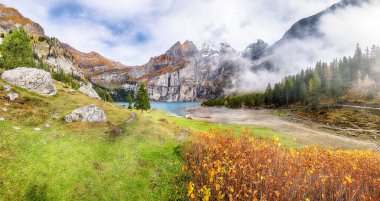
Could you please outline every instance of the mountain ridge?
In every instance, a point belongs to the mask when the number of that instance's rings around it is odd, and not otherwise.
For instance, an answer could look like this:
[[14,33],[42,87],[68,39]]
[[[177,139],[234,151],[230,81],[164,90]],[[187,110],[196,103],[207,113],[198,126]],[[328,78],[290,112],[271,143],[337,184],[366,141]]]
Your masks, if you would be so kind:
[[[55,39],[55,43],[45,45],[37,44],[35,49],[39,57],[55,68],[60,68],[69,73],[74,72],[79,75],[85,77],[94,84],[106,88],[123,88],[127,90],[136,90],[139,83],[145,83],[149,89],[151,99],[161,101],[193,101],[216,98],[225,95],[228,90],[234,87],[234,80],[242,70],[238,61],[242,59],[247,59],[253,62],[263,59],[261,64],[252,67],[253,70],[262,68],[275,69],[270,57],[278,47],[290,40],[321,36],[317,26],[321,17],[327,14],[346,7],[359,5],[370,0],[343,0],[314,15],[304,18],[293,24],[280,40],[270,46],[261,40],[251,44],[242,52],[237,52],[227,43],[214,44],[205,42],[199,49],[193,42],[187,40],[182,43],[178,41],[163,54],[152,57],[146,64],[138,66],[130,66],[109,59],[96,52],[85,53]],[[0,10],[5,10],[0,16],[0,20],[4,25],[0,23],[0,27],[6,27],[2,30],[8,32],[19,25],[14,21],[8,19],[14,15],[29,32],[44,35],[43,28],[29,19],[22,16],[16,9],[0,6]],[[53,58],[50,51],[52,44],[56,53]],[[9,25],[6,23],[14,23]]]

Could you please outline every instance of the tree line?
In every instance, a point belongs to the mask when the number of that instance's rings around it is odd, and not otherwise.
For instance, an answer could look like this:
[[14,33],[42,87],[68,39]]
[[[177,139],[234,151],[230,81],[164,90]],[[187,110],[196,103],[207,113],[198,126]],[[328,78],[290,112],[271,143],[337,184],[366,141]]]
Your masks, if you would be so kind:
[[[269,83],[264,93],[257,93],[235,96],[229,96],[225,98],[213,100],[209,100],[202,103],[203,106],[224,106],[232,108],[250,107],[269,106],[279,107],[297,103],[305,106],[316,107],[320,106],[321,100],[326,99],[331,99],[338,103],[349,88],[357,84],[359,80],[368,79],[372,80],[377,83],[380,83],[380,73],[373,68],[380,59],[380,48],[376,46],[362,50],[358,44],[353,57],[345,57],[333,60],[330,64],[323,62],[317,62],[314,68],[308,68],[295,75],[285,77],[281,82],[275,84],[273,87]],[[372,95],[368,93],[368,98]]]

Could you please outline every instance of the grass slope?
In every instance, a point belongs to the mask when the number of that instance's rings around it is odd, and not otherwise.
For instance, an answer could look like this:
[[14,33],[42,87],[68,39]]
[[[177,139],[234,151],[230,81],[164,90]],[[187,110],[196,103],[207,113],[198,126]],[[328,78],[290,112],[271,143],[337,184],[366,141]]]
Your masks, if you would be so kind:
[[[146,112],[134,111],[138,117],[136,121],[128,125],[122,124],[131,116],[131,112],[113,104],[92,99],[76,91],[72,92],[57,82],[58,95],[51,97],[41,96],[15,87],[11,89],[22,96],[14,102],[4,99],[8,92],[0,91],[0,116],[6,119],[0,122],[0,200],[35,200],[40,197],[49,200],[173,200],[186,198],[185,186],[187,181],[181,170],[183,163],[179,154],[179,149],[181,142],[177,141],[178,135],[184,131],[207,131],[211,129],[234,129],[239,134],[244,126],[211,124],[196,120],[190,120],[171,116],[163,111],[150,111]],[[89,104],[96,104],[105,110],[109,123],[65,123],[62,118],[75,109]],[[248,130],[258,137],[280,137],[283,144],[289,146],[299,146],[289,138],[274,131],[266,128],[249,126]],[[117,127],[122,127],[122,132],[115,135],[112,131]],[[7,83],[0,81],[0,89]],[[20,130],[13,129],[16,125]],[[39,127],[41,131],[34,130]]]
[[[117,106],[92,99],[77,92],[71,92],[57,83],[58,95],[53,97],[40,96],[18,88],[12,88],[22,96],[17,103],[0,99],[0,117],[4,117],[6,121],[0,121],[0,200],[13,200],[34,199],[40,197],[52,200],[157,200],[171,199],[177,185],[175,181],[181,171],[182,164],[176,151],[177,143],[174,136],[178,134],[176,128],[167,128],[159,122],[140,114],[137,121],[127,126],[123,126],[125,130],[120,135],[111,137],[110,131],[128,119],[131,113]],[[67,124],[61,119],[75,108],[89,104],[95,104],[105,109],[109,122],[100,124],[82,123]],[[6,95],[5,91],[0,91],[0,98]],[[14,130],[14,126],[20,127],[20,130]],[[42,131],[34,131],[37,126]],[[5,83],[0,81],[1,88]],[[45,124],[52,125],[48,129]],[[7,112],[1,109],[8,108]]]

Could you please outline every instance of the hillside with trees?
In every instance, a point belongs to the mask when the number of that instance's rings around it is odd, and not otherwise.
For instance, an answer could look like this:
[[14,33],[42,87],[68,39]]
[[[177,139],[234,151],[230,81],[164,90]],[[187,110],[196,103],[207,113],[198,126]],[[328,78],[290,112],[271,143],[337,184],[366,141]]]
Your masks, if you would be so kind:
[[269,107],[276,107],[287,106],[293,104],[299,104],[303,106],[307,106],[313,108],[317,108],[324,104],[340,104],[351,101],[355,102],[355,100],[350,100],[349,94],[354,94],[362,98],[363,102],[370,103],[375,103],[378,95],[378,87],[380,83],[380,72],[375,68],[380,60],[380,49],[377,45],[367,48],[363,51],[358,44],[353,57],[345,57],[333,60],[331,63],[321,62],[317,62],[314,68],[308,68],[295,75],[285,77],[281,82],[275,84],[273,87],[269,84],[264,93],[257,93],[234,96],[230,96],[221,99],[205,101],[202,105],[207,106],[224,106],[232,108],[236,108],[247,107],[247,108],[264,106]]

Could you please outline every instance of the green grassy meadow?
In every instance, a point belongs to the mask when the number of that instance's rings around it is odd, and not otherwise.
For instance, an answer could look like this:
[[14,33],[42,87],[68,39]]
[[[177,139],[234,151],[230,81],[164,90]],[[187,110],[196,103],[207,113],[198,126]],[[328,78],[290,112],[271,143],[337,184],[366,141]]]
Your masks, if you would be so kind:
[[[12,87],[13,91],[20,94],[20,98],[13,102],[4,99],[8,92],[0,90],[0,116],[6,119],[0,122],[0,200],[180,200],[186,198],[185,186],[187,181],[181,170],[183,165],[179,151],[181,143],[177,141],[179,134],[185,130],[190,136],[192,131],[207,131],[211,129],[235,129],[237,133],[244,127],[236,125],[219,125],[169,116],[165,111],[150,111],[142,113],[134,110],[137,115],[137,121],[125,126],[123,122],[130,118],[132,111],[124,109],[123,107],[89,98],[81,93],[63,87],[60,83],[56,82],[58,94],[52,97],[41,96],[16,87]],[[65,123],[62,118],[76,108],[89,104],[96,104],[105,110],[109,123]],[[269,129],[258,127],[246,127],[257,137],[280,137],[286,146],[297,146],[292,140]],[[114,128],[121,128],[121,133],[113,134]],[[0,81],[0,88],[6,84]],[[41,128],[40,132],[34,129]]]

